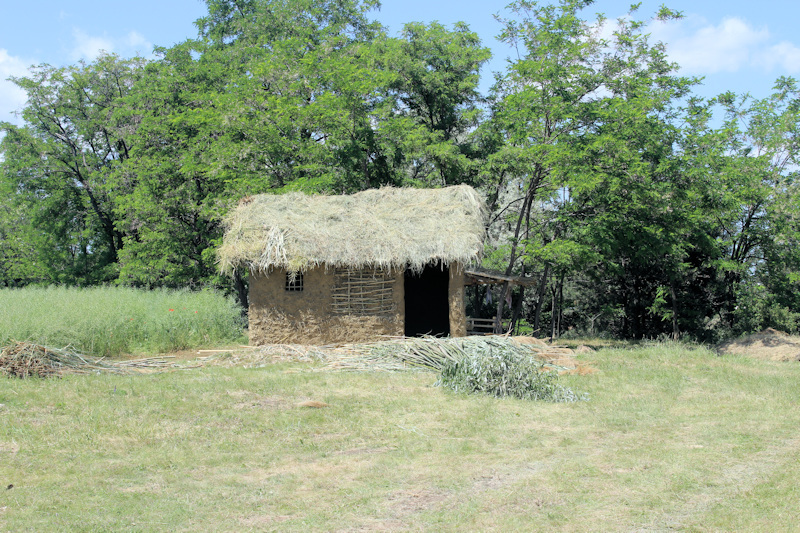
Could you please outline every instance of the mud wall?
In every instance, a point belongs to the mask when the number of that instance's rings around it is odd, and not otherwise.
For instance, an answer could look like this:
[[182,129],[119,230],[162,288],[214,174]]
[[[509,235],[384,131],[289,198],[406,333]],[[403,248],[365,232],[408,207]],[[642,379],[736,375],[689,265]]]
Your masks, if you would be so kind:
[[392,296],[393,308],[379,316],[368,316],[338,315],[333,312],[334,269],[316,268],[303,273],[303,291],[286,291],[286,272],[280,268],[267,273],[252,273],[250,279],[249,337],[251,345],[288,343],[305,344],[325,344],[363,342],[377,340],[385,336],[402,335],[404,330],[403,276],[401,272],[393,272]]

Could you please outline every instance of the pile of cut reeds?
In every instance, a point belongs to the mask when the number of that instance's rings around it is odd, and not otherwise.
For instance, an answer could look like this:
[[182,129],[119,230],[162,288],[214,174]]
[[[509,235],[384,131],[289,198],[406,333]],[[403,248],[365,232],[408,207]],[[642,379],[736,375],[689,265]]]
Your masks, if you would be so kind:
[[199,354],[206,353],[210,354],[196,358],[200,366],[218,366],[252,368],[261,368],[273,364],[283,362],[305,362],[309,363],[327,360],[326,351],[329,347],[310,345],[288,344],[269,344],[260,346],[243,346],[235,349],[207,350],[198,350]]
[[552,347],[531,338],[523,342],[504,336],[475,336],[458,338],[400,338],[372,343],[348,345],[328,351],[325,355],[327,363],[323,369],[383,371],[421,369],[440,373],[436,384],[459,392],[488,394],[493,396],[559,402],[580,401],[587,397],[557,383],[559,373],[575,371],[578,367],[577,361],[571,368],[566,366],[569,349]]
[[106,372],[117,373],[140,372],[174,366],[163,357],[111,362],[82,354],[68,346],[63,348],[54,348],[28,342],[14,342],[9,345],[0,347],[0,374],[19,378],[42,377],[60,377],[64,372],[77,373]]
[[460,360],[475,354],[497,352],[510,353],[519,357],[534,357],[540,360],[545,368],[559,372],[573,369],[558,363],[563,363],[563,357],[556,359],[555,355],[564,356],[567,349],[551,347],[543,343],[521,343],[508,336],[473,336],[456,338],[421,337],[415,338],[407,337],[397,338],[371,343],[346,345],[325,351],[326,369],[351,370],[378,370],[391,371],[415,368],[441,371],[445,363]]

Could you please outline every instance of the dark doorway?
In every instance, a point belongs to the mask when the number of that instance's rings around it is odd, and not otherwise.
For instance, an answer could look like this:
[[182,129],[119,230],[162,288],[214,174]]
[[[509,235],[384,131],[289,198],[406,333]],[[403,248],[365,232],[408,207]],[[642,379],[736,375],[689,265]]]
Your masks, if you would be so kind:
[[426,266],[421,273],[416,273],[406,270],[404,279],[405,289],[405,336],[412,336],[431,335],[438,336],[446,336],[450,334],[449,306],[448,299],[449,277],[449,267],[443,267],[440,262]]

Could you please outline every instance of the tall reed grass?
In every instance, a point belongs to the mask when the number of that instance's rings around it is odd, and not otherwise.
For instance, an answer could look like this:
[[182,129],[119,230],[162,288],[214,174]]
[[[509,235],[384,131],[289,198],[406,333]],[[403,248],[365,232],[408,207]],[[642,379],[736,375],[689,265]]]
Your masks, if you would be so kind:
[[239,308],[232,299],[210,290],[195,292],[184,290],[146,290],[118,287],[77,288],[47,287],[46,288],[0,289],[0,344],[6,344],[12,340],[33,342],[58,347],[69,345],[84,353],[102,356],[114,356],[133,353],[153,353],[242,341],[244,323]]

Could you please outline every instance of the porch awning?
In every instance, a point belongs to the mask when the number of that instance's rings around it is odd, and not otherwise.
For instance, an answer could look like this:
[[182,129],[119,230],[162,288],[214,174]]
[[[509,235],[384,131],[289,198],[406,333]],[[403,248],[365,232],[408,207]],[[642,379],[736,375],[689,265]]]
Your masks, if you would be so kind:
[[477,285],[498,284],[507,282],[511,285],[532,286],[538,281],[530,277],[520,276],[509,276],[502,273],[485,269],[465,269],[465,285]]

